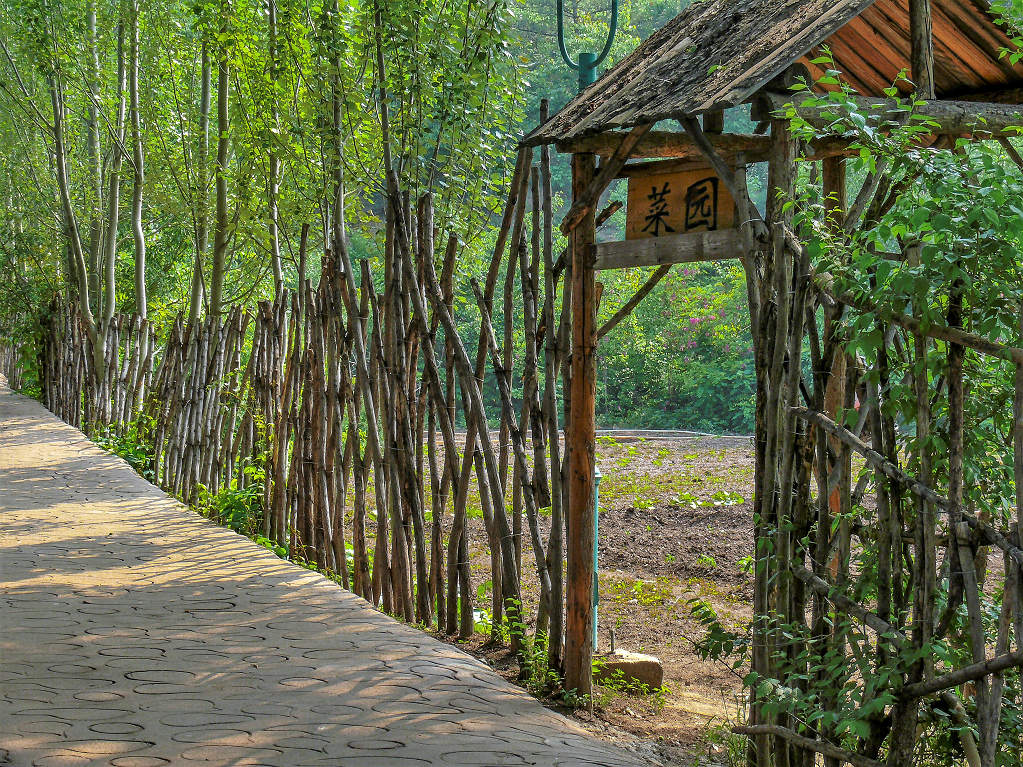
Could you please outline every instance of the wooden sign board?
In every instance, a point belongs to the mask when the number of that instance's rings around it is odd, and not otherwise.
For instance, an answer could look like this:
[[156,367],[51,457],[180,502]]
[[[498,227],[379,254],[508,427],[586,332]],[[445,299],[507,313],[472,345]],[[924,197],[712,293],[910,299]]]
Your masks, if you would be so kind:
[[657,172],[629,177],[626,218],[626,240],[731,228],[734,223],[734,201],[724,184],[710,167],[674,172]]

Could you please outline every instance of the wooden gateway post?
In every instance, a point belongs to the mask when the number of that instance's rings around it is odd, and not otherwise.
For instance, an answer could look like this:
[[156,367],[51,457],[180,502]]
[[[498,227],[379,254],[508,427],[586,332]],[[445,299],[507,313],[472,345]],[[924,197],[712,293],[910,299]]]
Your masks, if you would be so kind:
[[[568,564],[566,625],[565,672],[570,688],[587,695],[590,691],[590,663],[592,655],[593,617],[592,595],[594,571],[592,542],[594,538],[595,454],[595,398],[596,296],[595,271],[589,255],[595,240],[594,200],[582,214],[570,235],[572,316],[571,390],[567,429],[568,486],[569,492],[567,556]],[[595,156],[589,153],[579,153],[572,156],[573,199],[581,203],[594,179]]]
[[[1023,95],[1023,67],[1001,54],[1012,42],[979,0],[708,0],[691,5],[522,141],[527,147],[551,143],[572,157],[572,204],[561,228],[569,236],[572,331],[570,406],[566,429],[568,487],[565,687],[583,695],[591,692],[595,433],[595,350],[600,337],[678,263],[738,258],[746,270],[757,383],[756,409],[755,532],[757,538],[752,671],[770,680],[781,664],[797,662],[794,649],[775,646],[768,615],[806,623],[811,598],[818,618],[824,606],[860,617],[877,631],[894,630],[889,623],[834,590],[827,562],[849,554],[840,542],[835,556],[829,535],[820,536],[820,561],[806,553],[797,532],[831,527],[831,515],[848,510],[848,454],[871,449],[833,419],[846,397],[846,353],[830,334],[843,309],[880,312],[829,294],[810,278],[808,255],[789,226],[797,161],[816,163],[831,209],[849,231],[857,227],[880,183],[869,179],[853,205],[847,204],[844,160],[851,140],[840,134],[801,144],[792,137],[781,107],[792,104],[791,86],[801,77],[812,84],[825,73],[814,61],[825,49],[859,98],[878,101],[894,83],[905,94],[924,98],[917,111],[932,118],[938,147],[950,145],[949,137],[997,138],[1007,145],[1005,129],[1023,123],[1017,104]],[[877,752],[853,753],[837,746],[826,730],[807,737],[788,716],[763,712],[764,697],[752,695],[748,725],[740,730],[751,736],[750,764],[811,765],[814,751],[836,762],[877,765]],[[598,270],[657,266],[649,280],[603,329],[596,324]],[[597,242],[595,215],[610,184],[621,177],[630,181],[625,241]],[[892,716],[913,713],[892,723],[889,764],[910,764],[916,703],[907,699]],[[756,163],[768,163],[768,201],[763,212],[752,202],[746,186],[747,170]],[[748,133],[726,133],[722,110],[748,103],[758,128]],[[815,393],[809,394],[798,365],[805,335],[813,334]],[[888,453],[864,453],[891,475],[895,447],[887,444]],[[955,327],[942,337],[901,320],[925,344],[928,337],[962,339]],[[811,475],[823,483],[825,502],[809,504]],[[939,496],[926,484],[913,485],[925,508]],[[826,306],[823,338],[811,320],[816,306]],[[1003,357],[1011,352],[976,342],[974,348]],[[908,680],[915,690],[930,689],[915,670]],[[819,116],[803,109],[799,115],[813,122]],[[882,422],[873,442],[884,444]],[[905,70],[917,84],[898,79]]]

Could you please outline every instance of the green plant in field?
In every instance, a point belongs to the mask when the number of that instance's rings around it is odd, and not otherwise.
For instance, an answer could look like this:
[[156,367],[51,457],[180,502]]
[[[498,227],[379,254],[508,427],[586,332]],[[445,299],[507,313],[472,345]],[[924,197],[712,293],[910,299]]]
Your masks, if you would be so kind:
[[727,598],[727,595],[723,594],[721,587],[713,579],[707,578],[691,578],[686,581],[686,588],[701,596],[710,596],[723,597]]
[[696,562],[699,566],[715,569],[717,566],[716,560],[709,554],[704,553],[697,556]]
[[740,494],[733,491],[716,491],[711,497],[711,504],[715,506],[732,506],[739,505],[745,502],[745,498]]
[[700,502],[697,496],[689,492],[681,492],[675,496],[674,502],[676,506],[691,508],[696,508],[700,503]]
[[23,387],[17,391],[24,396],[34,399],[38,401],[42,401],[43,394],[41,386],[38,382],[32,382],[23,386]]
[[573,708],[581,708],[588,707],[591,699],[589,695],[580,695],[575,688],[568,690],[563,690],[559,697],[559,701],[565,706]]
[[731,729],[734,723],[745,722],[745,718],[737,716],[724,721],[712,724],[704,733],[704,738],[707,750],[706,754],[697,756],[693,762],[691,767],[745,767],[748,744],[748,737],[733,733]]
[[630,445],[622,456],[615,461],[616,465],[620,468],[627,468],[638,455],[639,452],[635,445]]
[[647,510],[652,508],[656,505],[654,499],[647,497],[637,497],[634,501],[633,505],[636,510]]
[[[538,697],[548,695],[553,691],[559,689],[563,680],[558,672],[550,668],[547,663],[549,642],[548,635],[544,632],[529,633],[528,628],[521,620],[521,603],[511,599],[510,604],[512,617],[506,612],[498,629],[502,642],[507,644],[513,637],[519,640],[519,661],[520,665],[519,680],[531,694]],[[475,623],[477,631],[491,637],[494,628],[491,613],[480,609],[479,616]],[[477,596],[481,601],[492,585],[489,581],[478,589]],[[569,701],[562,692],[562,702],[566,705],[574,706],[580,705]]]
[[[740,505],[746,501],[745,497],[735,491],[719,490],[713,493],[709,499],[703,499],[689,491],[680,491],[675,496],[673,502],[677,506],[694,509],[700,507],[728,507]],[[714,485],[724,484],[724,478],[716,477],[706,477],[707,484]]]
[[666,578],[659,578],[653,581],[638,579],[633,580],[614,578],[609,578],[601,584],[601,593],[607,595],[608,599],[615,602],[624,603],[632,601],[645,606],[657,606],[666,604],[673,599],[673,591],[670,584]]
[[660,467],[664,462],[671,454],[671,450],[668,448],[660,448],[657,453],[655,458],[651,459],[654,466]]
[[[624,695],[641,696],[649,699],[653,705],[655,712],[660,713],[663,709],[670,691],[668,687],[664,685],[656,687],[627,678],[622,670],[618,669],[608,675],[604,675],[598,685],[601,691],[593,698],[596,706],[605,706],[617,697]],[[602,672],[605,662],[603,658],[597,657],[593,659],[593,671],[595,675]]]
[[255,537],[255,542],[273,552],[278,556],[284,559],[288,558],[288,552],[286,547],[261,535],[260,535]]

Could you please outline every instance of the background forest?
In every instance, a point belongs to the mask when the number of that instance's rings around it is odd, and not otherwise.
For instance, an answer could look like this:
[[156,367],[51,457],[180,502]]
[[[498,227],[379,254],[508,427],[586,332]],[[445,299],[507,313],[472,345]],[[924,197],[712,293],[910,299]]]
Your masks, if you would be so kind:
[[[301,274],[314,278],[333,237],[347,236],[353,259],[369,259],[376,280],[382,281],[384,163],[374,69],[373,4],[332,0],[228,0],[152,3],[135,0],[9,0],[0,6],[0,137],[7,149],[0,158],[0,192],[6,212],[0,250],[5,282],[0,292],[0,334],[23,341],[38,332],[41,313],[58,296],[85,295],[97,323],[119,311],[144,315],[162,336],[179,313],[194,318],[273,296],[276,282],[295,288]],[[428,189],[435,195],[438,228],[459,233],[454,312],[465,341],[475,346],[481,322],[467,282],[485,270],[520,136],[538,123],[541,97],[555,110],[574,94],[577,78],[558,56],[553,0],[486,0],[466,3],[398,1],[381,5],[394,164],[412,200]],[[737,262],[676,268],[600,343],[597,416],[601,425],[748,433],[752,426],[753,374],[743,273]],[[624,0],[609,66],[682,9],[687,0]],[[600,48],[609,12],[604,2],[585,0],[565,4],[569,51]],[[637,269],[605,272],[600,321],[606,320],[650,276]],[[567,160],[553,155],[554,212],[557,219],[568,192]],[[622,211],[605,223],[601,237],[619,240]],[[495,386],[486,393],[494,413],[500,408]]]

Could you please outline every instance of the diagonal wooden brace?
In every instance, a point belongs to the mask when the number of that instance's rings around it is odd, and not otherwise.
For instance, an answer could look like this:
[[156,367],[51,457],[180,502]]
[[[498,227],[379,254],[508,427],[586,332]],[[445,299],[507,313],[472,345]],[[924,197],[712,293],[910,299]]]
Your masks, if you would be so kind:
[[601,195],[618,175],[628,160],[634,148],[653,126],[653,123],[645,123],[633,128],[622,140],[618,147],[603,165],[586,189],[582,197],[574,203],[565,217],[560,227],[563,234],[571,232],[597,204]]

